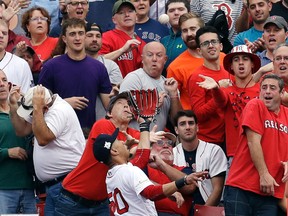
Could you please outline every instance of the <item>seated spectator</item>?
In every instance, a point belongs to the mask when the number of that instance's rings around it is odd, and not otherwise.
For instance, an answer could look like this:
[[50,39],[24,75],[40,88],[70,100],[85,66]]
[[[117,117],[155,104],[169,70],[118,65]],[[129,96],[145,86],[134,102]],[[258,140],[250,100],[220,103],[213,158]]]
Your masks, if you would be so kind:
[[40,60],[43,61],[47,60],[50,56],[52,51],[55,47],[58,40],[58,38],[53,38],[48,36],[48,35],[50,28],[51,19],[48,13],[44,8],[40,7],[35,7],[28,10],[23,14],[22,19],[22,27],[25,31],[26,32],[26,36],[30,38],[30,41],[33,48],[37,54]]
[[[164,138],[160,140],[151,143],[151,149],[150,158],[157,157],[157,162],[156,164],[152,162],[147,166],[147,174],[150,180],[154,182],[159,184],[163,184],[171,182],[170,178],[172,173],[175,179],[181,177],[186,174],[181,172],[184,168],[184,166],[178,167],[180,166],[173,165],[174,156],[173,152],[173,148],[176,142],[176,136],[171,133],[162,131],[155,133]],[[196,186],[195,185],[191,187],[186,187],[172,194],[170,198],[165,198],[160,200],[156,200],[155,203],[156,210],[159,216],[166,215],[175,216],[177,215],[188,216],[192,205],[192,201],[191,192],[195,190]],[[165,175],[164,169],[161,167],[168,166],[166,165],[173,167],[175,170],[170,173],[166,173],[170,176]],[[180,175],[176,178],[174,175]]]
[[182,171],[188,174],[208,170],[208,177],[201,182],[198,183],[198,186],[192,194],[193,200],[193,204],[199,204],[211,206],[218,206],[222,195],[227,167],[227,160],[224,151],[217,145],[200,140],[197,135],[198,129],[198,125],[197,118],[193,111],[189,110],[178,111],[174,119],[175,130],[181,143],[173,148],[174,158],[174,164],[178,166],[182,166],[186,167]]

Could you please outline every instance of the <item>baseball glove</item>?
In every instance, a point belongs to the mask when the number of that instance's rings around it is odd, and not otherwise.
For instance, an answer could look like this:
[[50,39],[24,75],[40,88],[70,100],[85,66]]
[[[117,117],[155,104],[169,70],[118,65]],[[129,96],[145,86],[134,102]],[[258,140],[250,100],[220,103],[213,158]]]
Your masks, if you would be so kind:
[[153,119],[158,112],[158,102],[159,100],[158,93],[157,89],[150,89],[146,90],[132,90],[129,92],[130,102],[132,107],[132,111],[136,119],[139,116],[145,119],[149,118]]

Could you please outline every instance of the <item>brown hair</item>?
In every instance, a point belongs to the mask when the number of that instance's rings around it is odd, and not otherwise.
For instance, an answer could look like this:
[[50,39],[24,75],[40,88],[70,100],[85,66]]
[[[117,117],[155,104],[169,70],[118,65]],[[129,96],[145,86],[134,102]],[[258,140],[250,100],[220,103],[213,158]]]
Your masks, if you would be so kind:
[[180,29],[182,24],[182,23],[190,19],[194,19],[193,18],[197,19],[200,29],[201,28],[205,26],[205,22],[204,21],[201,17],[196,14],[192,12],[187,12],[189,13],[184,13],[184,14],[180,16],[179,20],[179,24],[178,22]]
[[41,7],[32,7],[32,8],[26,11],[22,16],[22,21],[21,26],[25,32],[27,37],[31,37],[31,35],[27,28],[27,24],[28,25],[30,20],[32,16],[32,13],[36,10],[40,11],[43,16],[48,18],[47,22],[48,26],[48,30],[47,34],[48,34],[50,30],[51,18],[47,10]]

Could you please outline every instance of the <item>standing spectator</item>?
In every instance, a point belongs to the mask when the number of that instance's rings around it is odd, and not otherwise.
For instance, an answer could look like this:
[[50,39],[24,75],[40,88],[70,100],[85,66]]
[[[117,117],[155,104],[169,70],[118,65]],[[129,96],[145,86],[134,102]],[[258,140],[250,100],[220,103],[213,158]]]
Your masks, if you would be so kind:
[[37,54],[40,60],[43,61],[47,60],[50,56],[52,51],[55,47],[58,40],[58,38],[53,38],[48,36],[48,35],[50,28],[51,19],[48,12],[43,8],[41,7],[33,7],[25,12],[23,15],[22,20],[22,27],[25,31],[26,32],[26,36],[30,38],[30,41],[33,48]]
[[89,5],[88,0],[80,0],[82,1],[74,0],[63,0],[65,1],[61,0],[59,2],[59,8],[61,12],[63,15],[63,19],[57,23],[53,26],[51,24],[51,30],[49,34],[52,37],[59,37],[61,32],[61,26],[65,19],[77,18],[85,21],[87,13],[88,13],[89,9]]
[[48,89],[41,86],[37,86],[29,89],[25,95],[21,100],[21,106],[18,107],[18,101],[20,97],[19,87],[12,87],[9,98],[10,104],[10,112],[11,120],[17,135],[21,136],[25,136],[33,132],[34,136],[34,147],[33,158],[36,175],[40,181],[44,183],[46,187],[46,194],[45,215],[50,216],[54,215],[55,202],[60,193],[61,183],[65,176],[75,168],[81,157],[85,146],[85,140],[79,122],[75,113],[71,106],[58,95],[51,95]]
[[[177,82],[174,78],[170,78],[166,79],[165,77],[161,75],[165,62],[167,58],[164,46],[158,42],[150,42],[144,46],[142,57],[143,66],[144,67],[132,72],[126,76],[120,86],[120,92],[132,90],[137,90],[144,89],[144,90],[156,88],[160,97],[160,107],[159,113],[157,113],[155,117],[156,121],[150,124],[154,126],[156,124],[158,130],[164,130],[166,126],[168,114],[171,120],[179,109],[182,109],[178,95]],[[138,128],[135,120],[130,125],[134,128]]]
[[230,54],[226,55],[224,59],[224,67],[230,74],[234,76],[235,80],[232,85],[226,88],[220,88],[216,81],[209,77],[203,77],[205,80],[198,85],[208,90],[210,89],[214,89],[212,92],[216,104],[224,110],[226,145],[226,153],[229,158],[229,164],[230,166],[234,156],[237,148],[237,143],[235,141],[239,135],[240,129],[239,125],[240,119],[242,113],[244,108],[249,101],[254,98],[258,98],[260,90],[260,85],[253,80],[253,75],[260,67],[260,59],[248,49],[246,45],[240,45],[233,48]]
[[[247,0],[247,3],[248,11],[251,16],[253,22],[253,26],[249,29],[243,32],[239,33],[236,37],[234,41],[234,46],[241,45],[248,45],[250,41],[251,43],[258,40],[258,39],[262,37],[263,31],[263,27],[266,20],[269,16],[269,13],[272,7],[271,2],[268,0]],[[259,42],[261,46],[263,45],[261,39]],[[254,52],[257,50],[251,50]],[[248,48],[250,48],[249,45]]]
[[170,30],[170,35],[166,36],[165,37],[161,39],[161,42],[164,46],[165,47],[168,58],[166,62],[164,67],[163,74],[166,78],[166,70],[170,63],[183,52],[186,50],[186,46],[182,39],[181,34],[179,23],[179,19],[181,15],[190,11],[189,1],[185,0],[168,0],[168,1],[165,6],[165,10],[167,14],[169,17],[169,22],[171,26]]
[[[204,60],[198,51],[198,47],[195,39],[196,33],[198,29],[204,27],[204,22],[202,18],[192,12],[184,14],[180,16],[179,22],[179,26],[181,30],[182,34],[182,38],[187,47],[187,49],[174,60],[169,66],[167,70],[167,78],[174,77],[178,83],[178,88],[180,92],[180,99],[183,109],[189,109],[191,108],[189,95],[188,91],[187,82],[189,78],[196,68],[200,67],[204,62]],[[225,54],[221,52],[220,55],[220,64],[222,65]],[[190,63],[193,62],[193,64]]]
[[137,18],[136,20],[135,31],[138,36],[147,43],[152,41],[156,41],[160,42],[160,39],[169,34],[169,30],[168,30],[167,26],[161,24],[156,20],[149,18],[149,11],[150,9],[149,0],[132,0],[132,2],[136,8],[136,12]]
[[[109,77],[112,86],[117,87],[121,83],[123,79],[119,66],[113,61],[109,59],[104,58],[103,56],[98,54],[98,53],[102,46],[102,31],[99,25],[98,25],[94,23],[92,24],[88,23],[86,27],[85,48],[86,54],[91,57],[98,60],[99,61],[104,64],[107,70]],[[106,111],[103,105],[100,97],[98,95],[96,103],[96,120],[105,117]]]
[[287,33],[287,23],[283,17],[277,16],[272,16],[268,17],[265,23],[263,28],[264,28],[263,38],[266,49],[258,55],[260,58],[261,62],[261,66],[268,64],[273,61],[273,52],[276,47],[280,44],[285,43],[288,34]]
[[135,35],[136,12],[133,4],[128,0],[120,0],[115,2],[112,11],[112,19],[115,25],[115,29],[108,31],[103,34],[103,44],[99,54],[105,54],[104,57],[115,61],[118,65],[122,73],[123,78],[129,73],[141,67],[142,66],[141,59],[142,50],[145,44],[145,43],[139,36]]
[[39,83],[48,88],[54,93],[57,93],[69,103],[75,110],[82,128],[86,128],[90,129],[94,123],[96,118],[95,110],[96,104],[96,99],[98,95],[100,96],[104,107],[107,107],[110,99],[109,94],[111,90],[111,86],[107,71],[104,65],[98,61],[86,55],[85,50],[86,25],[84,20],[73,18],[72,19],[68,19],[63,23],[62,38],[66,45],[67,53],[52,59],[51,59],[44,64],[39,79]]
[[244,109],[242,114],[241,129],[238,147],[231,166],[225,188],[224,195],[225,215],[263,215],[276,216],[279,199],[283,199],[284,193],[285,185],[282,181],[284,170],[281,161],[287,161],[287,140],[288,110],[281,105],[281,98],[284,93],[284,81],[275,74],[266,74],[261,81],[260,95],[260,99],[254,99],[249,102]]
[[17,56],[5,51],[6,48],[8,43],[8,24],[2,19],[0,19],[0,39],[2,42],[0,45],[0,67],[2,71],[6,74],[8,80],[12,83],[21,87],[21,91],[25,94],[27,90],[34,85],[32,74],[28,64],[25,60],[22,59]]
[[203,2],[205,1],[197,0],[192,0],[190,4],[191,10],[193,12],[200,16],[204,21],[206,23],[208,23],[212,18],[215,12],[220,9],[225,12],[226,17],[227,19],[229,31],[229,38],[228,36],[229,41],[233,44],[234,38],[236,37],[237,33],[235,29],[235,23],[237,19],[240,15],[242,11],[243,5],[243,1],[241,0],[210,0]]
[[195,70],[190,77],[188,81],[188,90],[190,97],[190,104],[192,109],[195,113],[198,119],[198,123],[199,129],[198,136],[201,140],[221,145],[225,144],[224,143],[224,114],[223,109],[219,108],[216,104],[213,98],[212,90],[205,90],[198,86],[198,82],[203,81],[203,78],[198,75],[203,75],[211,77],[217,82],[223,79],[230,78],[227,72],[220,64],[220,52],[222,48],[222,43],[221,45],[219,35],[215,27],[208,26],[199,29],[196,34],[196,43],[199,48],[199,52],[202,56],[204,60],[204,64]]
[[10,110],[8,102],[9,90],[12,84],[9,83],[4,72],[0,70],[0,88],[1,92],[0,97],[0,141],[1,139],[0,146],[0,214],[36,214],[36,202],[35,198],[32,171],[28,169],[28,164],[31,159],[32,154],[29,154],[29,145],[30,145],[24,137],[23,138],[17,137],[9,116],[9,110]]
[[198,129],[198,125],[197,118],[194,112],[190,110],[184,110],[178,112],[174,119],[175,130],[181,143],[173,148],[174,158],[174,164],[178,166],[182,166],[186,167],[182,171],[188,174],[208,170],[209,177],[198,183],[198,186],[193,193],[193,203],[211,206],[216,206],[219,204],[224,185],[225,175],[227,168],[227,160],[225,154],[221,148],[217,145],[200,140],[197,135]]

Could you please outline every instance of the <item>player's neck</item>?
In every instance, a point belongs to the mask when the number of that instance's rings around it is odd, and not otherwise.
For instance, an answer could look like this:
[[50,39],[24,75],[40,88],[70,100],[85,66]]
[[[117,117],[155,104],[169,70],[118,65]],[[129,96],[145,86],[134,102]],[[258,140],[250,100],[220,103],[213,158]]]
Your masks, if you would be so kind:
[[193,139],[195,140],[189,141],[183,141],[182,139],[182,146],[184,150],[189,151],[195,151],[193,150],[197,149],[198,145],[199,145],[199,141],[198,138]]

